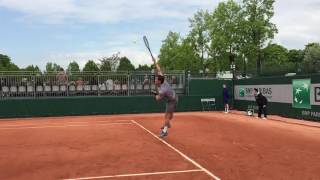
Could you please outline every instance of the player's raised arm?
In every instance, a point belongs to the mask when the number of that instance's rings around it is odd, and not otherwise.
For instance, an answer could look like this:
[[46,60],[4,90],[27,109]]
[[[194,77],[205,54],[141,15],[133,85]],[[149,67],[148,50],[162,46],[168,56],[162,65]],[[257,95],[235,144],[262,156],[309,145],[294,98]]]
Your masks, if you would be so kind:
[[156,62],[155,58],[152,57],[152,59],[156,69],[155,68],[157,75],[159,75],[163,76],[163,74],[161,70],[160,65]]

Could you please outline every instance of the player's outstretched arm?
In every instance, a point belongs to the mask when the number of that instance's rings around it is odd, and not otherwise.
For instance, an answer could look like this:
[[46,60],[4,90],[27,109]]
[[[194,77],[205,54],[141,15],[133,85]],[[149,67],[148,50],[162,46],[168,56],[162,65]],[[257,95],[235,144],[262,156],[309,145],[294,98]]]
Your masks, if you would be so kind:
[[160,65],[156,62],[155,58],[152,58],[154,64],[156,69],[157,75],[159,75],[163,76],[163,72],[161,70]]

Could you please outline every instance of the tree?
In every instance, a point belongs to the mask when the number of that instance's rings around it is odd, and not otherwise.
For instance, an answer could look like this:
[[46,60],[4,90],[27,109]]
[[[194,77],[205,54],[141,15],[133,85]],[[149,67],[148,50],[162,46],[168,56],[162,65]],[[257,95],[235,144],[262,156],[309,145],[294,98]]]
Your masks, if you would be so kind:
[[131,63],[129,59],[127,57],[124,57],[120,58],[120,63],[117,69],[117,71],[133,71],[135,68]]
[[13,63],[10,63],[9,68],[8,67],[9,71],[19,71],[20,69],[18,66]]
[[1,68],[8,67],[9,67],[9,66],[11,62],[10,56],[9,58],[7,55],[0,54],[0,66]]
[[218,60],[218,64],[219,70],[230,70],[229,62],[233,62],[236,58],[236,55],[243,55],[240,53],[241,47],[241,42],[243,39],[243,34],[244,14],[241,10],[241,6],[232,0],[228,0],[227,2],[221,2],[211,15],[208,20],[208,28],[210,33],[211,41],[211,45],[210,47],[212,52],[215,52],[215,55]]
[[69,72],[80,72],[80,68],[77,62],[75,61],[73,61],[69,63],[67,70]]
[[83,69],[84,72],[91,72],[89,71],[94,72],[99,71],[99,67],[97,65],[93,60],[88,60]]
[[311,43],[306,46],[305,51],[304,59],[303,61],[305,69],[307,72],[311,72],[311,73],[315,72],[319,72],[320,68],[320,44],[318,43]]
[[303,60],[304,54],[305,53],[301,50],[291,49],[293,50],[289,50],[288,55],[288,61],[295,63],[301,63]]
[[295,72],[299,72],[300,71],[299,64],[301,64],[303,60],[304,56],[304,52],[301,50],[291,49],[293,50],[289,50],[288,55],[288,61],[294,63],[295,65]]
[[173,63],[175,59],[178,55],[179,54],[179,50],[180,36],[178,33],[170,31],[167,36],[162,45],[160,49],[159,60],[158,62],[163,69],[170,70],[175,70],[174,63]]
[[190,25],[191,30],[188,37],[189,42],[192,44],[193,51],[199,58],[202,70],[205,70],[207,65],[206,64],[206,60],[209,59],[204,57],[209,55],[209,45],[210,39],[208,30],[206,20],[210,14],[206,11],[201,10],[196,13],[192,19],[189,19]]
[[168,70],[189,70],[193,72],[198,72],[201,66],[200,61],[200,59],[195,50],[192,42],[191,37],[188,36],[188,37],[184,39],[180,38],[180,36],[178,33],[170,32],[169,33],[166,39],[164,40],[160,50],[159,61],[159,63],[163,69]]
[[280,45],[276,44],[271,44],[264,48],[263,51],[263,58],[264,64],[268,66],[272,66],[277,67],[285,65],[288,61],[288,50],[284,47]]
[[100,67],[102,71],[116,71],[118,67],[120,62],[120,57],[119,59],[120,52],[118,52],[109,57],[105,57],[99,60],[100,62]]
[[19,69],[19,67],[13,63],[11,61],[10,57],[6,55],[0,54],[0,71],[18,71]]
[[202,70],[208,66],[206,63],[207,59],[204,61],[200,60],[201,59],[194,48],[193,43],[190,37],[188,36],[187,38],[183,39],[182,38],[182,43],[179,45],[178,50],[179,53],[176,56],[173,63],[174,67],[175,67],[174,70],[184,70],[192,72],[197,73],[200,71],[198,70]]
[[98,61],[100,61],[100,70],[103,71],[111,71],[112,67],[111,69],[111,59],[106,57],[104,57]]
[[262,50],[262,72],[260,72],[264,75],[277,75],[277,74],[281,75],[285,74],[289,72],[294,72],[295,70],[295,64],[289,61],[288,58],[288,50],[284,47],[280,45],[276,44],[269,44],[267,47]]
[[39,67],[38,66],[30,65],[28,66],[22,70],[29,71],[40,73],[41,71]]
[[151,66],[146,65],[148,64],[142,65],[139,64],[138,68],[135,69],[138,71],[151,71],[152,70]]
[[307,43],[309,44],[305,45],[305,50],[306,50],[311,47],[318,46],[319,44],[320,43],[313,42],[311,43]]
[[49,72],[54,72],[54,73],[58,72],[61,68],[61,66],[55,63],[49,62],[46,64],[46,70],[47,74]]
[[274,13],[274,9],[273,5],[276,0],[243,0],[243,6],[246,20],[244,28],[245,33],[246,47],[245,49],[249,52],[249,58],[257,61],[256,62],[257,74],[260,75],[261,71],[262,49],[267,43],[269,41],[274,38],[274,34],[278,32],[277,31],[276,25],[271,22],[271,18],[273,17]]

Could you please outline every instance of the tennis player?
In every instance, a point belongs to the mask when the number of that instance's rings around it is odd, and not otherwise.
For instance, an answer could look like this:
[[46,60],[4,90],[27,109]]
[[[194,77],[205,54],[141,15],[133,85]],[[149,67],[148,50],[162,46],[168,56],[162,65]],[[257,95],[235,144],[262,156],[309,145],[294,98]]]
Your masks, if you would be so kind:
[[171,126],[170,121],[172,120],[174,111],[176,107],[177,101],[178,100],[175,92],[170,86],[167,81],[166,82],[162,72],[159,65],[153,57],[152,59],[155,65],[156,69],[155,85],[158,87],[158,91],[155,91],[151,92],[155,95],[155,99],[158,101],[164,99],[167,101],[166,104],[165,119],[163,127],[162,126],[161,131],[159,137],[163,138],[164,137],[168,135],[168,128],[172,127]]

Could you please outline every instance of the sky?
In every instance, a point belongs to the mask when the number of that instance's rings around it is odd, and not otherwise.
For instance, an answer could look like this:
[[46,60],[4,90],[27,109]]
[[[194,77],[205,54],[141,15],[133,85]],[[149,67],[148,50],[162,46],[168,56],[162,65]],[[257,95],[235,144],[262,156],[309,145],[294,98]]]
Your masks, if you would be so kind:
[[[82,68],[89,58],[99,63],[98,59],[120,52],[120,56],[127,56],[136,67],[140,64],[151,64],[151,60],[142,40],[143,35],[147,36],[152,50],[155,55],[159,54],[160,48],[169,31],[179,32],[183,37],[190,31],[188,19],[192,17],[199,9],[213,11],[221,0],[114,0],[0,0],[0,54],[7,54],[15,64],[22,68],[32,64],[37,65],[44,71],[47,62],[54,62],[66,68],[71,61],[76,60]],[[312,42],[320,42],[320,0],[276,0],[274,8],[275,14],[272,20],[276,25],[279,31],[273,42],[280,44],[289,49],[303,49],[306,44]]]

